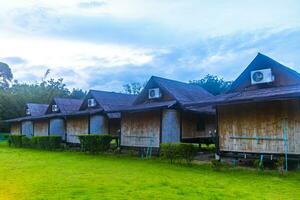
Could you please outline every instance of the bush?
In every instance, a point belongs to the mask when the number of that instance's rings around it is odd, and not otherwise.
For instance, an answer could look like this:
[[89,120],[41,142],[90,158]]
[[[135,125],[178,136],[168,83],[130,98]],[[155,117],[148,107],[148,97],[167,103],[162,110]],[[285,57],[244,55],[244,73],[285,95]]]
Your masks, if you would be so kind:
[[32,139],[32,146],[36,148],[43,149],[51,150],[58,149],[59,149],[61,144],[62,140],[61,136],[34,136]]
[[9,146],[16,147],[22,147],[22,135],[10,135],[8,139],[8,142]]
[[164,159],[169,160],[171,164],[172,163],[175,161],[179,161],[184,160],[188,163],[191,163],[195,156],[197,152],[197,148],[192,144],[184,143],[164,143],[162,144],[161,145],[160,152],[160,156]]
[[33,146],[32,141],[31,139],[24,135],[22,135],[21,139],[22,147],[29,148]]
[[82,134],[84,135],[79,135],[79,138],[81,146],[82,151],[93,153],[96,153],[102,151],[107,151],[110,147],[110,142],[112,141],[112,137],[111,135],[107,135],[89,134]]
[[211,162],[211,166],[213,170],[218,171],[220,171],[223,165],[221,162],[222,161],[216,160],[212,160]]
[[183,159],[189,164],[191,163],[196,155],[197,151],[197,148],[192,144],[184,143],[180,143],[179,146],[179,156]]
[[278,171],[280,174],[281,175],[285,174],[284,173],[284,168],[285,158],[282,156],[280,156],[276,162],[276,166],[278,170]]

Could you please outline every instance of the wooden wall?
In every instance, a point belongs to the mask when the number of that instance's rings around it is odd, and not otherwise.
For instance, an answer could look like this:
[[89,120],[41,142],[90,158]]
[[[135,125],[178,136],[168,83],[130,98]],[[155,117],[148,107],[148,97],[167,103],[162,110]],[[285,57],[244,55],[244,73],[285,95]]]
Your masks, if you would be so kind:
[[12,135],[21,135],[21,126],[20,128],[21,124],[22,123],[18,122],[16,123],[12,123],[10,129]]
[[235,139],[231,137],[255,137],[255,136],[276,138],[283,138],[283,125],[284,118],[287,118],[288,126],[287,125],[288,143],[288,152],[291,154],[300,154],[300,107],[299,100],[286,100],[284,101],[279,101],[265,102],[220,106],[218,109],[219,117],[218,121],[219,131],[219,143],[221,151],[246,152],[259,153],[284,153],[284,141],[268,140]]
[[90,118],[90,134],[108,134],[108,120],[106,116],[102,115],[92,115]]
[[48,120],[43,120],[45,121],[36,121],[33,123],[34,127],[34,136],[48,136]]
[[160,142],[180,142],[180,112],[174,109],[164,109],[162,113],[162,135],[161,137],[162,141]]
[[67,129],[67,142],[72,143],[80,143],[78,138],[77,136],[81,134],[88,134],[88,117],[86,116],[82,117],[67,118],[66,123]]
[[[160,133],[160,111],[148,111],[150,112],[128,113],[122,114],[121,127],[121,146],[142,147],[150,146],[155,147],[159,147]],[[152,142],[151,140],[152,137]]]
[[[196,138],[207,138],[212,136],[215,135],[216,125],[215,115],[203,115],[187,112],[183,112],[182,115],[182,137],[183,139]],[[197,123],[204,123],[204,130],[198,128],[199,124]]]

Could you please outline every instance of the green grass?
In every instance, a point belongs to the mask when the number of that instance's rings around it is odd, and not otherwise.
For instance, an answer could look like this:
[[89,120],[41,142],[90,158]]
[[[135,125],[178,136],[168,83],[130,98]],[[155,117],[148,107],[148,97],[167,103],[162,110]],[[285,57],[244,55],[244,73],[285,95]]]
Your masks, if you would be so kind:
[[173,165],[157,160],[142,160],[135,158],[123,156],[109,155],[88,155],[76,152],[51,152],[35,150],[10,148],[5,144],[1,143],[0,148],[0,199],[56,199],[159,199],[274,199],[300,199],[300,171],[289,172],[286,176],[280,176],[274,171],[259,172],[249,169],[230,169],[217,172],[212,170],[208,164],[193,165],[191,167],[183,165]]

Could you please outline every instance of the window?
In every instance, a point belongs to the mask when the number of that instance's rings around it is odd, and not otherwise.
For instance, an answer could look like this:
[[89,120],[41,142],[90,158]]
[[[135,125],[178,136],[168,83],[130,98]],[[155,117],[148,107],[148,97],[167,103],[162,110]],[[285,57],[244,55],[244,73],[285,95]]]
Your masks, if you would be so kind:
[[88,107],[95,107],[96,106],[96,102],[95,99],[91,98],[92,99],[88,99]]
[[58,110],[58,106],[56,105],[52,105],[52,112],[57,112]]
[[26,111],[26,115],[31,115],[30,111],[27,107]]

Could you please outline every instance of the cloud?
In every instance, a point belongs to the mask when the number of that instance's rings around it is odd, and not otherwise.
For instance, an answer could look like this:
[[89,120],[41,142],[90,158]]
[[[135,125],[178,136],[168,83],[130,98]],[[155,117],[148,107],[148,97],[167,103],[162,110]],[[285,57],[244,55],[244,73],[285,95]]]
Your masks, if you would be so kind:
[[8,57],[0,58],[0,60],[8,64],[17,65],[22,64],[26,64],[27,62],[26,60],[20,57],[14,56],[16,57]]
[[102,7],[102,6],[106,5],[106,3],[102,1],[86,1],[84,2],[80,2],[78,5],[78,7],[87,9],[90,8]]

